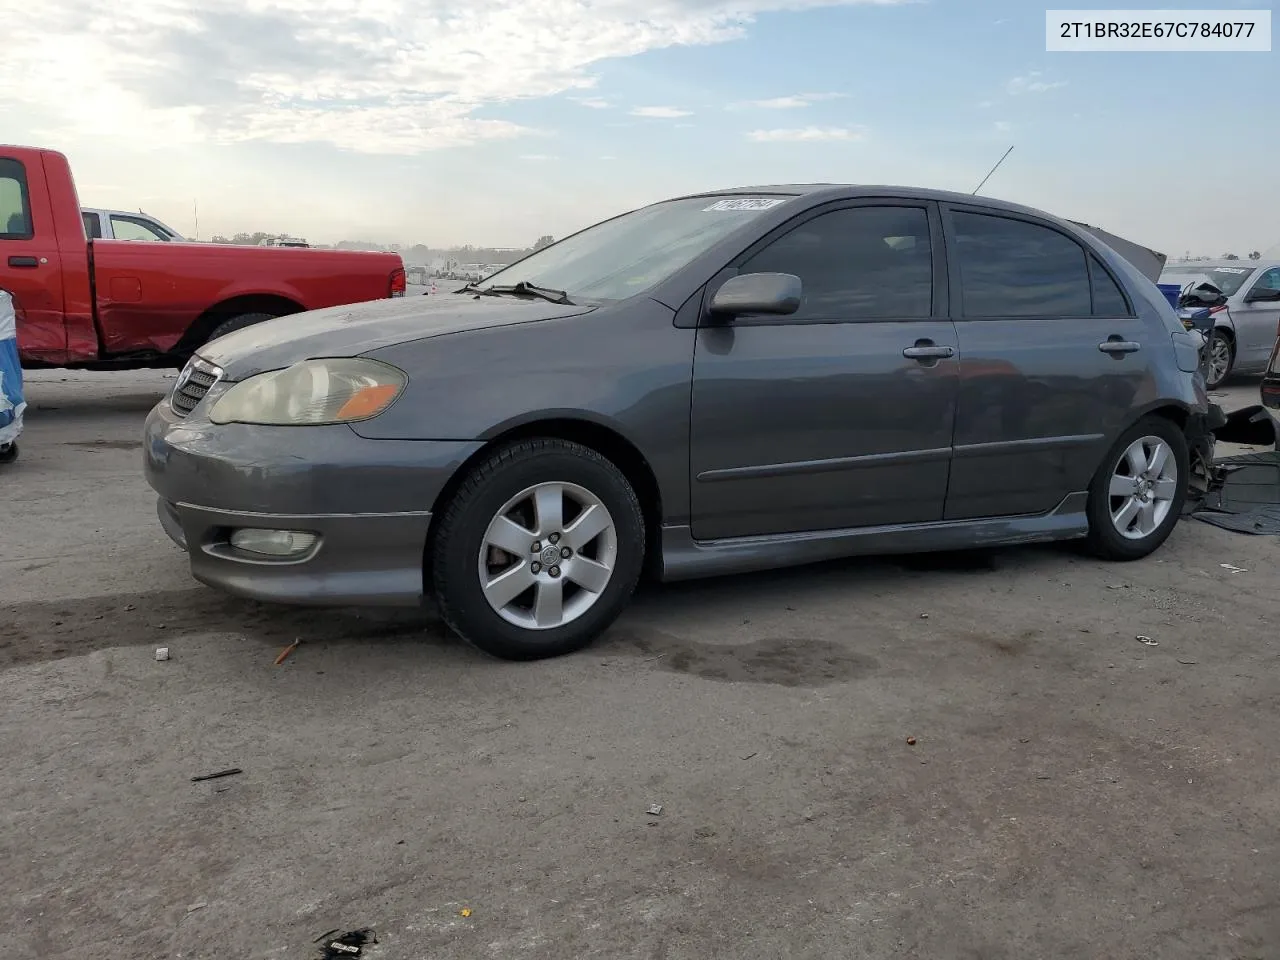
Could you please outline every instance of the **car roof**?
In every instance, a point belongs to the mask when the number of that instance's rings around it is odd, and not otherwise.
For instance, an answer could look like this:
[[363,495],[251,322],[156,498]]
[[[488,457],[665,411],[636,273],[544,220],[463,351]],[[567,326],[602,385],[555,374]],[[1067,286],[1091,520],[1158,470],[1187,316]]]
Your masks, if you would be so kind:
[[787,195],[821,201],[875,197],[888,197],[900,199],[931,200],[961,204],[976,205],[1060,221],[1066,219],[1042,210],[989,197],[937,189],[896,185],[840,183],[794,183],[782,184],[745,186],[704,191],[673,198],[680,199],[709,196],[762,195]]

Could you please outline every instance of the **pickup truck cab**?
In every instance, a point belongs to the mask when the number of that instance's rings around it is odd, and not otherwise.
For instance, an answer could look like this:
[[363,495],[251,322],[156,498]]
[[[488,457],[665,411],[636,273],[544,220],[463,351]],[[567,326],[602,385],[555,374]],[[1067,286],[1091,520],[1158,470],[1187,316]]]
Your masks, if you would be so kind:
[[182,366],[196,348],[227,333],[272,318],[323,308],[405,295],[405,273],[402,258],[394,253],[260,247],[186,242],[143,243],[89,236],[67,157],[53,150],[0,145],[0,288],[11,293],[17,310],[19,351],[25,366],[109,369]]
[[81,213],[87,238],[91,240],[102,239],[113,239],[158,242],[182,242],[185,238],[175,230],[155,218],[143,213],[91,208],[83,208]]

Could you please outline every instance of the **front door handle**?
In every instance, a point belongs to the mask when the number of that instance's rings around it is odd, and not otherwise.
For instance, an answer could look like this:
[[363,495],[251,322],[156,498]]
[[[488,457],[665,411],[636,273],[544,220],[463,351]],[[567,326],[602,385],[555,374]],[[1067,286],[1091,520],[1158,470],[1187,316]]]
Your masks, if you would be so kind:
[[1137,342],[1123,340],[1117,336],[1113,336],[1098,345],[1098,349],[1102,352],[1114,355],[1122,355],[1136,352],[1141,349],[1141,344]]
[[37,268],[39,262],[37,258],[33,256],[10,256],[8,259],[8,266],[14,268]]
[[954,353],[953,347],[942,345],[937,345],[928,340],[920,340],[913,346],[905,348],[901,354],[906,358],[920,360],[933,360],[952,357]]

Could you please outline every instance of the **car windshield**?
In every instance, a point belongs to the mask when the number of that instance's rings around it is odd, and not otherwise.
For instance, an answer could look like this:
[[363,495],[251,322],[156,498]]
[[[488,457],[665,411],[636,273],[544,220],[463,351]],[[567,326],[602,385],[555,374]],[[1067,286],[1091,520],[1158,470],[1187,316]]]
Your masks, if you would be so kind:
[[701,196],[661,202],[598,224],[535,253],[520,262],[486,278],[477,286],[508,286],[521,282],[567,293],[570,297],[606,300],[624,299],[639,293],[666,279],[735,229],[791,198],[784,196]]
[[1193,263],[1169,265],[1160,277],[1163,282],[1179,282],[1184,286],[1191,281],[1207,279],[1225,295],[1229,297],[1235,294],[1254,271],[1254,267],[1242,267],[1209,265],[1199,266]]

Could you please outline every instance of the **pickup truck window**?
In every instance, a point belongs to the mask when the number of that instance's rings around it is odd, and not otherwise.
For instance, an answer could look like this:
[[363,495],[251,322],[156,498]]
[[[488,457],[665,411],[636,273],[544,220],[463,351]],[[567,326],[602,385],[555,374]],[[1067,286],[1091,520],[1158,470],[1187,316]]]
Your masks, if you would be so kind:
[[153,225],[142,219],[115,215],[110,217],[113,237],[118,240],[149,241],[169,241],[169,237],[161,232]]
[[82,213],[82,217],[87,238],[92,239],[101,239],[102,235],[101,221],[99,215],[94,213]]
[[25,168],[19,161],[9,158],[0,157],[0,240],[30,240],[33,236]]

